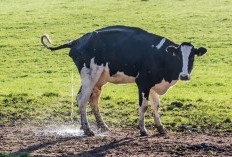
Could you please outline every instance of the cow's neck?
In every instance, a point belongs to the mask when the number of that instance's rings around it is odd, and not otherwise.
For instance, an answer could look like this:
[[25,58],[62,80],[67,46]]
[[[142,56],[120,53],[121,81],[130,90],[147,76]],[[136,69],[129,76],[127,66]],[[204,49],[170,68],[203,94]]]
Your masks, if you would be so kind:
[[167,55],[169,56],[164,58],[167,58],[165,59],[164,76],[164,80],[170,82],[174,80],[178,80],[179,78],[179,74],[181,71],[180,61],[178,60],[176,56]]

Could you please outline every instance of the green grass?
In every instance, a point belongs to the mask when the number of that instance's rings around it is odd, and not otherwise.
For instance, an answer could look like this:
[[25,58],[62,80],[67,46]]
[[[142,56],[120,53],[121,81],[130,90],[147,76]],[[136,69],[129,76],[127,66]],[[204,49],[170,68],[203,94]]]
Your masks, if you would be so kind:
[[0,157],[30,157],[30,155],[26,154],[18,154],[18,155],[6,153],[1,153],[0,151]]
[[[186,83],[180,82],[165,95],[161,97],[161,119],[166,126],[177,128],[183,124],[191,126],[195,125],[199,128],[220,131],[224,130],[231,131],[232,122],[232,75],[231,71],[232,67],[232,1],[224,0],[179,0],[175,1],[169,0],[146,1],[136,0],[87,0],[83,1],[63,0],[38,1],[32,0],[15,1],[11,0],[0,1],[0,81],[0,123],[7,125],[18,123],[42,123],[54,121],[70,121],[71,105],[74,101],[74,120],[79,122],[79,116],[76,112],[77,108],[75,100],[72,96],[71,90],[73,85],[75,93],[79,91],[80,83],[79,76],[75,67],[68,55],[68,50],[63,50],[52,53],[44,48],[40,42],[40,36],[45,33],[49,34],[56,45],[79,37],[87,32],[109,25],[123,25],[136,26],[166,37],[178,43],[185,41],[191,41],[196,47],[203,46],[208,48],[208,55],[196,59],[191,82]],[[119,85],[107,84],[104,89],[101,99],[100,109],[107,124],[116,127],[137,127],[138,121],[138,105],[137,90],[135,85]],[[150,107],[146,119],[148,127],[153,125]],[[88,110],[90,121],[94,119],[90,110]],[[74,74],[74,81],[72,81],[72,70]]]

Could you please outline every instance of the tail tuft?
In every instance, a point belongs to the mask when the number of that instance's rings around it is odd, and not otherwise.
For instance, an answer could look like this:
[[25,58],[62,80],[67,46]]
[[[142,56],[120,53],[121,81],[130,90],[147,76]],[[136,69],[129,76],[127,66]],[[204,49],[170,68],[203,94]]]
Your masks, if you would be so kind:
[[51,49],[44,41],[45,38],[49,44],[52,44],[52,42],[48,35],[47,34],[43,34],[41,37],[41,42],[43,45],[45,47],[51,50]]
[[[71,41],[65,44],[55,47],[48,46],[52,44],[51,40],[47,34],[43,34],[41,37],[41,42],[45,48],[46,46],[47,49],[51,49],[49,50],[53,51],[66,48],[71,48],[73,46],[73,42]],[[49,45],[45,43],[45,39],[49,44]]]

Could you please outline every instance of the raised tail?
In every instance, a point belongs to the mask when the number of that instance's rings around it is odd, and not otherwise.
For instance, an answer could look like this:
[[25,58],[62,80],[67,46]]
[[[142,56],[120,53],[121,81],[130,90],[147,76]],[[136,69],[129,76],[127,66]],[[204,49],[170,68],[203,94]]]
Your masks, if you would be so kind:
[[71,48],[72,46],[72,41],[69,42],[65,44],[55,47],[49,46],[49,45],[45,43],[44,39],[46,39],[49,44],[52,44],[51,40],[47,34],[45,34],[41,36],[41,42],[45,48],[46,46],[47,49],[51,49],[49,50],[53,51],[66,48]]

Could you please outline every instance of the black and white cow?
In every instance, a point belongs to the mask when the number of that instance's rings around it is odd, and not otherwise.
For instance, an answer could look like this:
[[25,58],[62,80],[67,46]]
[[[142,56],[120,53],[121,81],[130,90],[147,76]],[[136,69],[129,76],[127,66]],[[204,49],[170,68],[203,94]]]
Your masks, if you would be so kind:
[[139,122],[140,134],[143,136],[149,135],[144,124],[144,119],[145,113],[148,107],[148,97],[150,96],[154,117],[155,125],[160,134],[164,134],[166,132],[161,122],[158,111],[159,103],[159,96],[165,94],[169,88],[175,84],[179,80],[190,80],[190,76],[193,66],[195,55],[200,56],[204,55],[207,51],[205,48],[201,47],[197,49],[191,43],[185,42],[179,45],[163,37],[150,33],[139,28],[123,26],[109,26],[84,35],[78,39],[57,47],[50,47],[44,42],[44,38],[51,44],[50,38],[46,35],[41,36],[41,41],[44,46],[52,51],[67,48],[71,49],[69,53],[77,67],[81,77],[81,87],[77,96],[77,100],[79,105],[79,111],[81,115],[81,125],[86,135],[90,136],[94,135],[90,128],[87,118],[86,107],[87,103],[89,102],[95,116],[98,127],[105,131],[109,130],[107,126],[104,122],[99,112],[98,103],[100,95],[102,90],[102,86],[109,82],[119,84],[132,83],[136,83],[138,88],[139,100]]

